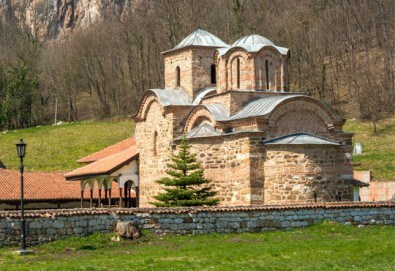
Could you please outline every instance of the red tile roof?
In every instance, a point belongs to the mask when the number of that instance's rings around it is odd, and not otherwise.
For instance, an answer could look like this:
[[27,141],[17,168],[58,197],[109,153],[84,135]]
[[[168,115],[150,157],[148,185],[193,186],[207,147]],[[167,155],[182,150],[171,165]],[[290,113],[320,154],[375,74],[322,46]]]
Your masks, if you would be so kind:
[[[74,181],[65,181],[64,173],[54,172],[24,172],[24,198],[27,200],[43,200],[66,199],[80,199],[80,182]],[[20,200],[20,174],[18,170],[0,169],[0,201],[11,201]],[[89,188],[88,184],[85,188],[84,198],[89,198]],[[94,198],[98,198],[98,192],[97,187],[95,184],[94,193]],[[112,189],[118,190],[117,184],[113,182]]]
[[91,163],[104,158],[112,155],[122,151],[135,145],[136,144],[135,139],[134,137],[131,137],[127,139],[110,146],[104,149],[89,155],[85,157],[78,160],[77,162],[84,163]]
[[66,180],[73,180],[86,179],[97,176],[104,175],[109,175],[122,167],[138,157],[138,149],[136,143],[130,147],[112,155],[96,161],[80,168],[74,170],[65,174]]

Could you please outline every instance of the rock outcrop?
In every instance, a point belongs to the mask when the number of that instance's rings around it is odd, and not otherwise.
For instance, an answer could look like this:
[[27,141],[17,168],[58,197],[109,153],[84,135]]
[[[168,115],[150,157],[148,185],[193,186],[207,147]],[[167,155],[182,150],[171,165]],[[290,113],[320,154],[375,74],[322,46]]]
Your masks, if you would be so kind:
[[84,29],[101,20],[106,16],[111,16],[121,18],[128,12],[132,10],[134,0],[123,1],[119,0],[0,0],[0,21],[14,22],[21,25],[24,25],[31,29],[32,34],[41,40],[52,39],[64,39],[71,33],[78,29]]

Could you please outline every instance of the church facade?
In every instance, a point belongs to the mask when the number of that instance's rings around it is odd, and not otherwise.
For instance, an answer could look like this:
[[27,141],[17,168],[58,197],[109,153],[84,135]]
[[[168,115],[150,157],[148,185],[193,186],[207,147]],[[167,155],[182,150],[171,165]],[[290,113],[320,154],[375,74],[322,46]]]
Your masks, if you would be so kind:
[[210,33],[199,29],[192,33],[171,50],[162,53],[165,66],[165,85],[163,89],[152,89],[147,91],[135,116],[135,138],[138,149],[138,193],[140,207],[152,207],[153,196],[163,189],[155,181],[165,175],[166,165],[177,150],[177,145],[183,135],[187,137],[195,153],[205,169],[206,176],[211,179],[222,205],[252,205],[318,202],[353,200],[353,192],[356,188],[352,178],[353,170],[351,160],[351,142],[353,134],[341,131],[345,120],[334,113],[326,104],[305,94],[290,92],[288,70],[290,55],[289,49],[277,46],[269,40],[259,35],[247,35],[229,45]]

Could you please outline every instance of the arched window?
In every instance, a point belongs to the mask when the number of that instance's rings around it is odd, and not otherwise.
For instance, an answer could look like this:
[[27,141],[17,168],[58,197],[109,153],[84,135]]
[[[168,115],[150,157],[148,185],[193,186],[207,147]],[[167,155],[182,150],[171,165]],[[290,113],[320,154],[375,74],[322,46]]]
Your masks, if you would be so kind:
[[157,150],[158,148],[157,149],[158,141],[157,143],[158,134],[156,130],[154,134],[153,145],[153,155],[156,156],[157,154]]
[[211,84],[216,84],[216,66],[217,65],[213,64],[211,66]]
[[236,66],[237,72],[236,70],[237,75],[237,79],[236,77],[237,83],[237,87],[239,90],[240,86],[240,58],[237,58],[237,64],[236,62],[237,68]]
[[180,68],[178,65],[176,68],[176,86],[180,86],[181,77],[180,72]]
[[270,89],[269,88],[269,61],[267,60],[265,60],[265,68],[266,84],[266,90]]

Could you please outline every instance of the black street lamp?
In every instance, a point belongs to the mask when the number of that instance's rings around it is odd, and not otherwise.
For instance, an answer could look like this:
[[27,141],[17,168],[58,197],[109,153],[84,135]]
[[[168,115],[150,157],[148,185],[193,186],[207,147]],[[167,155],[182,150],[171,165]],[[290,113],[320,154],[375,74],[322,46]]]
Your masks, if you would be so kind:
[[25,254],[29,253],[26,249],[26,234],[25,227],[24,206],[24,178],[23,174],[24,172],[23,159],[25,155],[26,150],[26,146],[27,144],[23,142],[23,139],[19,139],[21,140],[16,144],[18,157],[20,158],[20,177],[21,189],[20,187],[21,193],[21,244],[21,251],[19,251],[19,254]]

